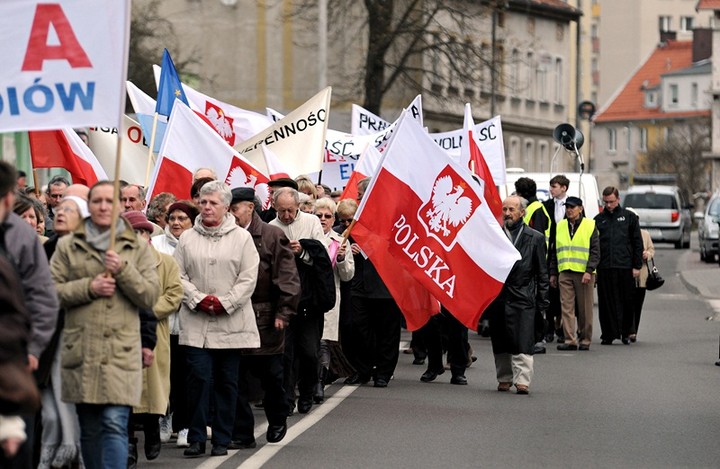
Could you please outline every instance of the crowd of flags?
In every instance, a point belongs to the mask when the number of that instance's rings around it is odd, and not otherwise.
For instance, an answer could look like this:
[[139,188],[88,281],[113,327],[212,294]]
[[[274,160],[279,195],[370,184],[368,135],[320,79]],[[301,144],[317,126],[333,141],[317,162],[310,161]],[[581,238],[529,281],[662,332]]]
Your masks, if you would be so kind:
[[[112,109],[123,109],[126,90],[135,111],[135,120],[120,113],[115,120],[94,121],[98,114],[78,110],[70,121],[73,127],[88,126],[96,130],[107,125],[121,130],[104,134],[126,143],[115,157],[125,159],[115,177],[129,177],[147,187],[148,200],[161,192],[171,192],[179,198],[188,198],[193,172],[199,167],[209,167],[231,187],[250,186],[267,202],[267,181],[279,177],[295,177],[301,174],[321,175],[327,154],[341,147],[359,156],[341,197],[357,198],[357,183],[368,176],[372,179],[356,215],[351,235],[374,264],[404,314],[411,331],[420,327],[443,305],[468,327],[475,328],[483,311],[497,295],[519,255],[502,231],[501,203],[491,168],[504,179],[504,154],[495,147],[490,152],[494,159],[489,166],[481,148],[488,143],[476,138],[470,105],[466,104],[464,126],[454,134],[462,142],[459,154],[442,149],[422,125],[422,97],[415,98],[395,122],[387,122],[355,105],[353,123],[357,136],[328,129],[332,88],[322,90],[285,116],[269,109],[265,114],[244,110],[201,93],[182,83],[166,49],[160,66],[154,70],[158,92],[156,101],[128,81]],[[53,128],[53,122],[29,113],[23,122],[29,136],[33,168],[65,168],[76,182],[90,185],[109,176],[100,160],[112,159],[108,145],[93,147],[104,154],[99,159],[70,127]],[[91,20],[75,0],[58,2],[76,22],[73,26],[80,47],[84,46],[82,28]],[[18,129],[18,120],[0,112],[0,131]],[[71,66],[69,77],[54,77],[56,66],[42,71],[45,81],[76,80]],[[115,50],[127,42],[127,31],[114,27]],[[88,47],[91,68],[104,66],[94,48]],[[0,15],[18,7],[19,0],[0,6]],[[24,79],[26,71],[17,66],[18,83]],[[124,0],[111,0],[123,4],[120,11],[128,11]],[[96,22],[100,9],[93,9],[92,19]],[[51,62],[63,62],[62,53]],[[93,80],[104,80],[100,73]],[[354,118],[363,113],[365,120]]]

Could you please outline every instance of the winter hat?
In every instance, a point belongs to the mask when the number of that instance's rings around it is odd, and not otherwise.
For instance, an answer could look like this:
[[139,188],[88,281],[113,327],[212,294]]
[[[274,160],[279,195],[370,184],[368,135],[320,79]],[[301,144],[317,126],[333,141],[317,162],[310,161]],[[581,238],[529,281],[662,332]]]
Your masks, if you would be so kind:
[[168,208],[167,213],[168,218],[173,211],[179,210],[185,213],[190,219],[194,225],[195,220],[199,213],[198,209],[193,205],[185,201],[179,201],[174,203]]
[[130,223],[133,229],[138,230],[138,229],[145,230],[151,233],[154,231],[154,227],[148,220],[146,216],[142,212],[138,211],[130,211],[122,214],[126,220]]
[[89,215],[88,205],[86,200],[81,198],[82,197],[71,195],[63,196],[63,200],[70,200],[76,203],[77,205],[82,219],[87,218]]

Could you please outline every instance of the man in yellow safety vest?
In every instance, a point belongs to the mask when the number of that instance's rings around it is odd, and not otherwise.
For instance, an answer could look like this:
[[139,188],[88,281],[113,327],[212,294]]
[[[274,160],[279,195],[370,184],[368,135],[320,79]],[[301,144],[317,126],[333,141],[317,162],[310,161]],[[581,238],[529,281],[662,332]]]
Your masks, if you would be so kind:
[[[592,337],[593,309],[593,291],[595,280],[595,271],[600,259],[600,251],[599,234],[594,221],[583,216],[583,207],[581,198],[569,196],[565,202],[566,218],[558,223],[550,261],[550,283],[554,286],[559,285],[563,325],[565,342],[557,346],[557,350],[589,350]],[[576,303],[578,309],[576,327]]]

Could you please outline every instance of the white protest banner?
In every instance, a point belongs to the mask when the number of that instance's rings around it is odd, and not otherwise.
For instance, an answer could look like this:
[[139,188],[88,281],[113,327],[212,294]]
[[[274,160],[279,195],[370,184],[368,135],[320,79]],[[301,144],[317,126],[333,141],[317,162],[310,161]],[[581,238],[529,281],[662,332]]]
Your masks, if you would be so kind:
[[[474,126],[473,136],[488,165],[494,181],[498,185],[505,185],[505,151],[504,147],[501,120],[500,116],[496,116],[488,120]],[[467,166],[468,161],[461,161],[461,149],[464,130],[459,128],[458,130],[440,133],[431,133],[430,136],[449,156],[462,165]]]
[[322,169],[328,117],[332,88],[327,87],[286,116],[255,136],[234,147],[238,151],[262,172],[268,174],[264,156],[261,146],[263,144],[275,155],[291,177],[316,172]]
[[130,14],[130,0],[97,0],[91,3],[84,0],[1,0],[0,5],[0,55],[4,59],[0,71],[0,131],[41,130],[98,125],[116,127],[120,125],[124,105]]
[[[351,135],[367,135],[381,132],[394,124],[387,121],[358,105],[353,104],[351,114]],[[421,95],[418,95],[410,104],[406,109],[422,127],[423,123],[422,102]]]
[[117,143],[119,135],[123,137],[121,166],[119,178],[133,184],[145,185],[149,141],[147,141],[139,123],[125,115],[121,129],[106,127],[89,127],[89,146],[110,178],[114,178]]

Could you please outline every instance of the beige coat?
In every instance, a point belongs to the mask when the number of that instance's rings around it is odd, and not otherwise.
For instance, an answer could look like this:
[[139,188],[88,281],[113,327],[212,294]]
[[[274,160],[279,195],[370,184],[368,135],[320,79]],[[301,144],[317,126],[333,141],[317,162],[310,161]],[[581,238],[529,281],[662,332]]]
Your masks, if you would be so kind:
[[177,264],[173,257],[159,252],[153,249],[154,256],[160,282],[160,296],[152,310],[158,320],[156,329],[157,340],[154,352],[154,361],[150,367],[143,369],[143,389],[140,404],[133,409],[135,413],[165,414],[169,403],[170,385],[170,341],[169,316],[177,311],[180,306],[183,296],[183,289]]
[[[643,243],[643,251],[644,257],[647,257],[647,261],[652,267],[652,263],[650,261],[654,256],[655,251],[653,243],[650,235],[648,231],[644,229],[640,229]],[[643,259],[643,264],[637,282],[639,288],[646,288],[646,284],[648,276],[648,270],[647,263]]]
[[[333,269],[334,273],[336,296],[336,301],[334,307],[329,311],[324,314],[324,324],[322,338],[324,340],[339,341],[339,321],[340,301],[341,297],[340,292],[340,281],[349,281],[353,278],[355,270],[354,265],[354,257],[350,249],[350,243],[346,242],[346,254],[343,262],[337,262]],[[342,243],[344,238],[332,230],[326,235],[329,239],[328,244],[332,244],[332,240]]]
[[[257,281],[259,257],[251,236],[247,231],[237,226],[232,215],[227,214],[219,228],[207,229],[198,216],[194,228],[183,233],[174,252],[174,258],[178,263],[184,291],[184,296],[179,315],[180,330],[179,343],[198,348],[223,349],[234,348],[256,348],[260,346],[260,338],[252,305],[250,300]],[[216,295],[226,312],[218,316],[212,316],[194,309],[206,295]]]
[[115,249],[125,264],[116,277],[116,290],[112,297],[96,297],[90,288],[91,281],[105,270],[102,254],[86,242],[86,220],[82,221],[75,233],[60,238],[51,261],[51,275],[56,284],[61,306],[66,309],[61,355],[62,399],[67,402],[96,404],[135,405],[139,404],[142,387],[142,363],[140,333],[139,308],[151,309],[159,297],[159,285],[155,261],[148,243],[139,241],[129,224],[122,218],[124,229],[118,234]]

